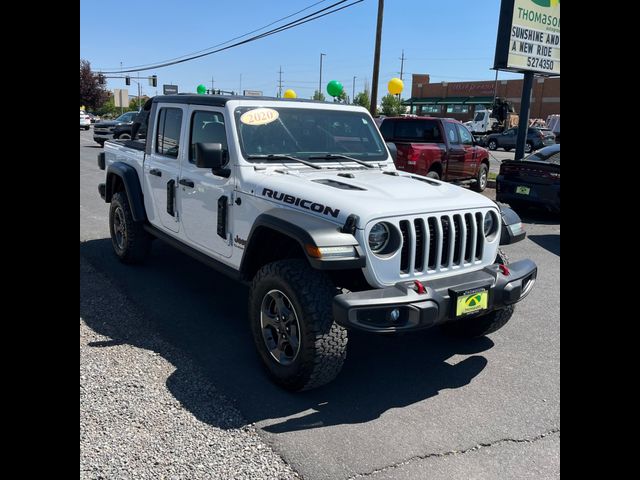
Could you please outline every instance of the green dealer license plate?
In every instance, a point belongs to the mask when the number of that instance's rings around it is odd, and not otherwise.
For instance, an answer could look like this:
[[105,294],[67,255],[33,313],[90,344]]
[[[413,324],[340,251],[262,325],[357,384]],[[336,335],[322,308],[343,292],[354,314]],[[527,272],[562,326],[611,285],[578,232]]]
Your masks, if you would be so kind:
[[529,195],[530,193],[530,187],[522,186],[517,186],[516,189],[516,193],[518,194]]
[[467,294],[461,295],[457,297],[456,312],[456,316],[460,316],[477,312],[488,308],[488,290],[482,289]]

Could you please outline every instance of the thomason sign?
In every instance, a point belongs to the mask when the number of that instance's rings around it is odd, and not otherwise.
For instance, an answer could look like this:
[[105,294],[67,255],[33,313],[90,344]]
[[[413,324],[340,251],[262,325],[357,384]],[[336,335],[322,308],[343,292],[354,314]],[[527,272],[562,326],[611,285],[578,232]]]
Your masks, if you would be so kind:
[[531,71],[543,74],[560,75],[560,0],[502,0],[501,6],[494,65],[494,69],[521,72]]

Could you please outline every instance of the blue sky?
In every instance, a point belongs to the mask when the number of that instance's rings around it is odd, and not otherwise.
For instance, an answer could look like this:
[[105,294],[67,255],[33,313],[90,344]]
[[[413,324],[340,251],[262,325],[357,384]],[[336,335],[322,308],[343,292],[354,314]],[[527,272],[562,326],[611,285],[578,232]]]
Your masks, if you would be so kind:
[[[292,88],[300,98],[309,98],[318,86],[320,53],[324,53],[322,79],[325,96],[327,82],[334,79],[343,83],[347,94],[351,97],[354,75],[356,93],[363,90],[365,80],[371,83],[378,0],[365,0],[352,7],[280,33],[222,52],[181,64],[140,73],[141,77],[154,74],[158,76],[157,90],[143,80],[143,93],[149,95],[161,94],[163,83],[177,84],[181,92],[194,91],[201,82],[210,88],[213,76],[215,89],[232,90],[246,89],[263,91],[264,95],[276,95],[278,83],[278,69],[282,68],[283,89]],[[80,57],[90,61],[93,69],[118,70],[122,61],[123,67],[159,62],[198,51],[254,30],[313,4],[319,0],[239,0],[231,1],[197,0],[176,1],[160,0],[112,1],[80,0]],[[411,73],[429,73],[433,81],[494,80],[495,73],[492,69],[500,4],[500,0],[385,0],[378,98],[387,93],[387,80],[399,76],[401,52],[405,50],[403,98],[410,97]],[[336,2],[328,0],[271,28]],[[109,79],[108,89],[125,88],[124,80]],[[521,75],[499,72],[499,79],[521,78]],[[135,94],[137,87],[133,81],[128,93]]]

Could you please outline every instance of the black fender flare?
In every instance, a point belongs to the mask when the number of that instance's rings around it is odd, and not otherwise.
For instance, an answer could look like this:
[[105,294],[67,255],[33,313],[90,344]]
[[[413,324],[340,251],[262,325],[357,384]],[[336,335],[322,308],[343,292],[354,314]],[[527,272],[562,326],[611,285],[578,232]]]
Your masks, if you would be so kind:
[[[255,220],[251,229],[240,267],[240,272],[246,272],[251,252],[255,249],[265,248],[257,244],[255,232],[261,228],[268,228],[290,237],[299,244],[307,259],[313,268],[325,270],[351,269],[364,267],[366,263],[366,258],[353,234],[340,232],[340,227],[332,222],[309,214],[291,209],[282,208],[269,210],[259,215]],[[319,248],[333,246],[353,246],[356,251],[356,256],[352,257],[324,258],[317,258],[310,255],[307,246]]]
[[526,234],[522,226],[521,220],[518,214],[510,208],[500,205],[501,219],[502,228],[500,240],[500,245],[506,245],[515,243],[525,238]]
[[112,198],[116,177],[120,178],[124,185],[126,194],[131,208],[134,221],[139,222],[145,222],[147,219],[144,203],[144,199],[139,178],[135,168],[123,162],[115,162],[107,167],[107,178],[105,196],[105,200],[108,204]]

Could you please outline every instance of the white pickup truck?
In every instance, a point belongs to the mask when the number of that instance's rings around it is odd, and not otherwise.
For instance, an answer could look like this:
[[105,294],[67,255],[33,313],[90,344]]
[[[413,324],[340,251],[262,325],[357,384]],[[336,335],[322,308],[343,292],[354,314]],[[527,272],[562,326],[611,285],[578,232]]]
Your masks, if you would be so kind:
[[[368,111],[360,107],[302,100],[184,94],[150,98],[134,124],[133,140],[107,141],[97,163],[106,171],[105,182],[99,185],[99,193],[110,206],[109,222],[114,252],[123,263],[142,262],[156,237],[238,280],[250,283],[249,317],[253,339],[269,375],[282,387],[295,391],[315,388],[334,379],[346,359],[347,329],[379,333],[411,331],[441,325],[453,334],[483,336],[503,326],[514,313],[514,306],[532,290],[537,274],[536,264],[527,259],[508,264],[498,245],[520,241],[525,235],[518,215],[477,193],[433,179],[396,170],[388,148]],[[146,128],[146,140],[135,140],[139,126]]]

